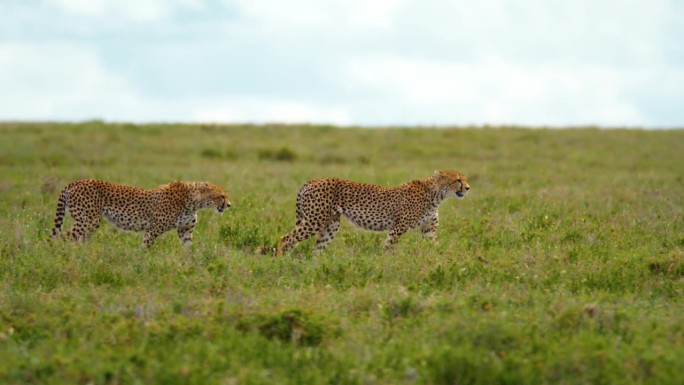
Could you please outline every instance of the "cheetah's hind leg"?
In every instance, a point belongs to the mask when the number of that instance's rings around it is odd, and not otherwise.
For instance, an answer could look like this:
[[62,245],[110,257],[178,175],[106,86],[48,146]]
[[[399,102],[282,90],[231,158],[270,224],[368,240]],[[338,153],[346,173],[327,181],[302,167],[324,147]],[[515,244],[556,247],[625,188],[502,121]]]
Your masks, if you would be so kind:
[[147,229],[143,234],[143,239],[141,244],[141,248],[142,247],[146,249],[150,248],[154,243],[157,238],[163,233],[157,229]]
[[276,256],[281,256],[297,244],[309,238],[315,234],[316,230],[307,221],[303,219],[299,219],[294,230],[281,238],[278,244],[276,252]]
[[99,228],[100,224],[100,212],[97,207],[90,207],[92,208],[83,209],[71,208],[71,215],[75,222],[72,227],[68,230],[67,235],[75,241],[82,242],[88,239],[91,234]]
[[393,249],[399,239],[408,229],[401,227],[391,228],[386,239],[383,244],[383,248],[385,251],[389,251]]
[[66,187],[60,194],[57,204],[53,228],[51,232],[51,237],[48,239],[57,238],[61,238],[62,234],[61,230],[66,214],[68,202],[68,190]]
[[340,214],[336,213],[331,219],[327,226],[323,229],[317,233],[317,238],[316,245],[314,250],[314,254],[317,254],[325,250],[330,241],[332,241],[339,229],[340,225]]

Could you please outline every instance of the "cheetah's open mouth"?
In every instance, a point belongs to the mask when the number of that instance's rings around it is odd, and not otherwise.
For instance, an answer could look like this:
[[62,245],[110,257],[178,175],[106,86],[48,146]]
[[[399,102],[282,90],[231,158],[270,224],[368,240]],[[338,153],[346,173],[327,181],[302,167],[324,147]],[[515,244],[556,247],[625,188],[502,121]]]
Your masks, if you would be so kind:
[[466,194],[462,191],[457,191],[456,194],[459,198],[463,198],[465,195]]

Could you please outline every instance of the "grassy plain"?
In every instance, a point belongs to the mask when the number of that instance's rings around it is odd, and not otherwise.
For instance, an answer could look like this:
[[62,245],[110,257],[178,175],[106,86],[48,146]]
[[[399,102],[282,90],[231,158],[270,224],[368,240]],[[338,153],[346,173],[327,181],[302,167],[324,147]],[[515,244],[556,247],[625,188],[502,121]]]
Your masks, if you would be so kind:
[[[266,126],[120,125],[91,122],[79,124],[0,124],[0,383],[5,384],[582,384],[683,384],[684,378],[684,131],[479,129],[366,129],[305,126]],[[428,176],[436,169],[455,169],[467,175],[472,189],[466,200],[447,200],[440,208],[439,246],[430,245],[415,232],[405,235],[391,254],[380,249],[385,234],[363,232],[345,222],[325,254],[313,256],[311,239],[283,258],[255,255],[256,246],[273,244],[294,226],[294,203],[299,186],[313,177],[334,176],[387,186]],[[229,189],[234,207],[221,216],[208,211],[200,212],[191,252],[185,252],[173,231],[161,236],[151,250],[140,249],[140,233],[122,232],[105,223],[87,243],[45,242],[52,224],[57,195],[66,183],[86,176],[149,188],[173,180],[209,180]]]

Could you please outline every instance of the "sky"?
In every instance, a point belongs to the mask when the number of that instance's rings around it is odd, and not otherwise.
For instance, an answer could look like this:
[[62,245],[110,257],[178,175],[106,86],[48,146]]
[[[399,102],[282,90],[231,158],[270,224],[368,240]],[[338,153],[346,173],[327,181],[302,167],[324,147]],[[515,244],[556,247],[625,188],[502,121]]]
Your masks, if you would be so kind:
[[639,127],[656,128],[684,127],[684,1],[678,0],[450,0],[1,0],[0,5],[0,121],[80,121],[96,119],[115,122],[290,123],[384,126],[397,125],[451,126],[498,125]]

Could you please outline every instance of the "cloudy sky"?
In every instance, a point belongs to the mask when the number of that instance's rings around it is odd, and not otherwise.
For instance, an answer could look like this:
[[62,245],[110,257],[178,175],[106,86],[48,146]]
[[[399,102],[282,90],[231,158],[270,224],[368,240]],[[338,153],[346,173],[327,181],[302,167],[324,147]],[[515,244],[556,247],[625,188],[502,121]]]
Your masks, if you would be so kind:
[[348,125],[446,125],[489,124],[684,127],[684,0],[469,0],[1,0],[0,5],[0,120],[90,120],[141,122],[303,122]]

